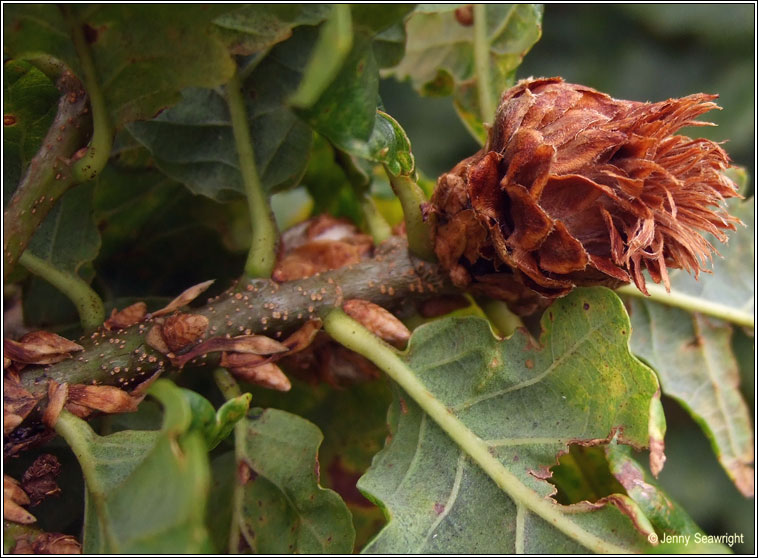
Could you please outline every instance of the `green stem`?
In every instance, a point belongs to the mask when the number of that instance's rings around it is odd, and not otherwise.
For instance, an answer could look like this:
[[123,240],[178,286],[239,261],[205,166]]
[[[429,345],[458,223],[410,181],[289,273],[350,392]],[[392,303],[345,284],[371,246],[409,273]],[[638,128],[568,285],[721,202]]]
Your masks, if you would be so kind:
[[632,285],[626,285],[616,289],[617,293],[653,301],[670,306],[715,317],[741,326],[754,328],[754,316],[749,313],[724,305],[686,294],[673,290],[669,293],[660,285],[650,284],[646,286],[650,296],[645,295]]
[[[63,409],[60,414],[55,425],[55,431],[64,439],[75,455],[80,465],[86,483],[88,499],[85,505],[89,505],[91,500],[97,509],[97,514],[101,517],[107,517],[107,510],[103,494],[104,490],[98,481],[98,477],[95,465],[95,459],[90,450],[90,445],[95,435],[86,422]],[[108,521],[103,521],[102,525],[109,552],[118,553],[118,543],[111,529]]]
[[500,300],[493,299],[489,299],[484,301],[480,302],[480,306],[488,318],[498,330],[503,337],[509,337],[518,327],[524,327],[524,323],[519,316],[510,311],[506,303]]
[[427,201],[423,191],[411,176],[400,174],[396,176],[385,166],[385,170],[390,181],[393,190],[399,199],[403,210],[409,248],[412,253],[418,257],[428,261],[436,261],[431,232],[433,216],[425,223],[421,209],[421,205]]
[[392,234],[392,229],[386,220],[378,210],[374,201],[368,192],[360,196],[360,206],[366,222],[366,226],[369,233],[372,237],[375,244],[378,245],[388,239]]
[[47,261],[36,256],[27,250],[19,257],[19,263],[32,273],[40,277],[54,286],[73,302],[79,314],[82,326],[86,333],[92,332],[102,325],[105,319],[105,309],[101,299],[84,280],[74,274],[61,271]]
[[393,380],[449,435],[516,504],[524,506],[567,535],[589,549],[597,552],[622,554],[630,551],[605,540],[586,530],[563,512],[560,506],[552,503],[526,486],[491,454],[485,442],[469,429],[438,399],[419,381],[413,372],[400,357],[397,351],[379,339],[357,322],[340,310],[334,310],[324,319],[324,328],[335,341],[367,358],[386,373]]
[[237,382],[231,374],[224,368],[218,368],[214,370],[213,376],[217,386],[226,400],[228,401],[240,396],[242,393]]
[[230,114],[233,132],[238,154],[240,170],[248,203],[252,229],[251,245],[245,267],[245,272],[248,277],[270,277],[276,261],[277,229],[257,171],[252,141],[239,77],[236,73],[225,86],[226,96]]
[[[242,535],[238,518],[244,516],[243,503],[243,491],[239,482],[235,482],[232,502],[233,510],[228,541],[228,553],[233,554],[239,554],[240,539]],[[231,400],[241,395],[241,391],[237,382],[225,368],[216,368],[213,375],[217,386],[227,401]],[[245,424],[244,420],[239,420],[234,427],[235,449],[235,464],[243,463],[244,458],[244,449]]]
[[494,116],[496,107],[495,102],[491,90],[491,78],[489,44],[487,30],[487,6],[483,4],[474,4],[473,8],[474,20],[474,57],[477,80],[477,87],[482,120],[484,122],[490,122]]
[[81,65],[84,84],[89,96],[93,122],[93,134],[90,143],[84,156],[72,165],[72,173],[75,180],[80,183],[94,179],[105,166],[111,154],[113,139],[113,131],[109,121],[107,108],[104,96],[99,83],[90,49],[85,38],[81,24],[72,13],[69,6],[64,5],[61,9],[71,32],[73,43]]

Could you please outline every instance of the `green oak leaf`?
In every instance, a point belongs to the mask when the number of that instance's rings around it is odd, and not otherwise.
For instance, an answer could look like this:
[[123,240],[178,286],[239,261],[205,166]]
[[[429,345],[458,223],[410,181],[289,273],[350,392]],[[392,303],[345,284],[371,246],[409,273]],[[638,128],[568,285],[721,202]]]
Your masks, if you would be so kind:
[[4,64],[3,72],[4,76],[3,105],[4,124],[3,129],[3,198],[6,205],[25,171],[41,144],[56,113],[58,99],[60,94],[52,81],[38,69],[24,61],[10,60]]
[[[182,91],[182,101],[153,120],[133,123],[128,126],[130,133],[151,152],[159,169],[173,179],[184,184],[193,192],[220,201],[226,201],[240,196],[244,192],[229,113],[224,97],[216,90],[192,88]],[[270,193],[297,185],[304,171],[311,143],[311,131],[283,103],[287,96],[297,85],[299,76],[277,61],[276,57],[266,57],[244,83],[247,111],[258,172],[264,187]]]
[[324,4],[246,4],[217,17],[214,22],[222,31],[223,40],[234,54],[247,55],[262,51],[288,39],[292,34],[294,28],[301,25],[316,25],[328,18],[332,8]]
[[[375,364],[393,370],[394,377],[408,383],[429,411],[425,412],[399,387],[390,412],[391,438],[385,449],[376,456],[369,472],[359,481],[359,489],[385,509],[389,523],[363,551],[383,553],[445,552],[526,553],[640,550],[650,548],[646,538],[654,529],[641,510],[626,494],[614,494],[607,502],[562,506],[550,498],[556,488],[545,480],[558,455],[576,443],[601,444],[616,436],[624,443],[639,447],[648,445],[652,411],[660,406],[656,376],[628,351],[630,325],[620,300],[607,289],[580,289],[548,308],[542,319],[543,332],[538,345],[521,329],[507,340],[496,340],[486,321],[478,318],[444,318],[416,328],[406,352],[395,357],[388,348],[375,357]],[[362,337],[337,337],[347,346],[368,356],[367,341]],[[335,336],[329,316],[324,327]]]
[[[48,214],[31,239],[28,249],[32,253],[61,271],[91,281],[94,275],[92,263],[99,253],[101,245],[101,238],[93,217],[93,200],[94,184],[86,183],[75,187],[65,193]],[[72,303],[54,287],[39,277],[32,276],[24,290],[24,314],[27,323],[43,327],[52,324],[76,321],[77,312]]]
[[[323,437],[317,427],[299,416],[275,409],[259,410],[252,412],[235,427],[236,459],[229,454],[217,459],[214,468],[217,475],[238,480],[233,486],[219,479],[210,505],[231,522],[232,536],[225,540],[233,540],[231,551],[236,552],[244,550],[263,554],[308,553],[334,554],[352,552],[355,534],[349,510],[335,492],[321,487],[319,483],[319,465],[317,452]],[[229,523],[222,525],[214,521],[214,538],[221,542],[229,531]],[[233,512],[224,511],[223,500],[228,504],[230,492],[234,503]]]
[[[226,82],[235,72],[235,64],[221,38],[214,33],[213,19],[229,10],[229,6],[190,4],[179,10],[172,6],[157,4],[100,4],[67,6],[72,25],[82,25],[92,55],[96,74],[106,100],[112,123],[118,128],[130,121],[151,118],[163,109],[179,101],[179,92],[186,87],[216,87]],[[6,46],[6,53],[12,56],[33,58],[41,54],[51,55],[63,61],[81,78],[79,61],[73,51],[67,24],[58,6],[17,6],[6,12],[5,24],[14,38]]]
[[631,342],[633,352],[652,366],[658,373],[663,392],[678,401],[700,425],[708,437],[721,464],[740,490],[747,495],[753,495],[753,438],[749,410],[739,390],[739,371],[732,349],[732,327],[723,322],[644,300],[633,299],[627,302],[634,332]]
[[[453,96],[456,108],[465,125],[480,143],[484,143],[487,134],[482,122],[492,123],[493,114],[484,114],[480,105],[481,93],[479,89],[485,76],[480,75],[475,52],[477,25],[455,14],[460,5],[420,5],[406,21],[407,43],[405,57],[390,71],[399,80],[410,79],[415,89],[424,95]],[[542,6],[535,4],[487,4],[483,12],[486,18],[482,35],[486,58],[482,62],[488,69],[489,78],[486,95],[492,100],[493,111],[502,92],[513,84],[515,72],[524,56],[541,35]]]
[[62,62],[79,76],[80,68],[79,60],[71,40],[69,28],[59,7],[53,4],[18,3],[5,5],[3,9],[4,35],[4,56],[29,59],[35,61],[46,57],[53,56]]
[[[315,424],[323,432],[324,440],[319,450],[320,475],[324,486],[338,492],[350,510],[356,531],[355,550],[360,550],[378,531],[384,524],[384,517],[381,511],[358,491],[356,484],[361,475],[370,467],[372,458],[383,446],[388,432],[386,422],[387,409],[392,397],[388,382],[382,380],[363,382],[336,390],[328,384],[297,381],[297,377],[317,375],[317,370],[295,370],[291,391],[283,393],[265,389],[252,385],[243,385],[244,389],[252,390],[255,402],[265,407],[274,407],[299,415]],[[282,364],[289,376],[291,370]]]
[[167,380],[158,380],[149,391],[160,400],[164,408],[163,428],[158,431],[139,431],[127,430],[106,436],[97,436],[86,422],[64,411],[59,418],[56,428],[76,454],[84,474],[87,490],[84,525],[83,552],[89,554],[117,553],[122,554],[203,553],[210,550],[208,533],[203,522],[209,484],[209,470],[206,447],[201,432],[190,430],[192,413],[180,390]]
[[[740,392],[739,370],[732,345],[733,329],[729,323],[648,300],[628,298],[627,303],[634,331],[631,341],[632,351],[657,370],[663,392],[680,402],[700,425],[709,439],[721,464],[743,494],[752,495],[754,491],[753,446],[754,442],[749,409]],[[697,281],[680,269],[670,272],[672,291],[681,293],[751,315],[754,311],[754,269],[754,208],[751,202],[734,201],[729,203],[730,212],[745,223],[732,234],[727,244],[717,246],[721,256],[714,257],[712,273],[700,274]]]

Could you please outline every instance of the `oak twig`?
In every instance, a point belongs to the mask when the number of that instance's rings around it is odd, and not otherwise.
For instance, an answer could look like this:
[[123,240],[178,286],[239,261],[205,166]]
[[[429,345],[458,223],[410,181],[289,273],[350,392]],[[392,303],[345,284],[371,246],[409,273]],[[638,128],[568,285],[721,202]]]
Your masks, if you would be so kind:
[[[279,339],[312,318],[323,317],[332,309],[341,307],[344,301],[357,298],[371,301],[384,307],[394,309],[408,300],[422,300],[428,297],[457,291],[449,282],[446,274],[437,265],[419,260],[410,254],[404,239],[393,237],[377,248],[374,257],[363,262],[299,280],[279,283],[266,279],[243,280],[202,307],[187,312],[207,317],[208,329],[198,343],[211,338],[249,334],[260,334]],[[152,317],[127,329],[111,331],[102,328],[77,341],[84,349],[69,359],[46,367],[36,366],[24,368],[20,378],[23,388],[41,399],[38,407],[44,410],[50,379],[59,383],[112,385],[128,390],[155,374],[171,366],[170,359],[147,344],[146,336],[157,319]],[[39,416],[31,416],[23,423],[28,428],[19,428],[6,438],[6,445],[16,445],[25,432],[40,432],[28,426],[39,422]],[[218,362],[218,353],[211,353],[194,358],[189,364],[201,366],[215,366]]]

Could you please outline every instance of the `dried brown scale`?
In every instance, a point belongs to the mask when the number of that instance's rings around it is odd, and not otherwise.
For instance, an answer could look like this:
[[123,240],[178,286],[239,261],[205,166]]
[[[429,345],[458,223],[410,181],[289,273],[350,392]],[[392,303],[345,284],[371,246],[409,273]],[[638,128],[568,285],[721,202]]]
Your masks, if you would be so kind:
[[[203,316],[209,321],[206,337],[238,336],[240,326],[253,333],[262,333],[266,327],[260,320],[273,321],[272,311],[263,307],[263,303],[270,303],[282,314],[276,321],[275,331],[287,336],[310,320],[321,317],[347,300],[354,298],[368,300],[385,308],[396,309],[410,299],[411,285],[424,287],[428,295],[457,292],[444,273],[436,264],[419,265],[419,261],[409,255],[406,240],[394,237],[375,249],[375,256],[359,263],[303,279],[278,284],[270,280],[257,279],[236,285],[204,306],[188,313]],[[146,343],[145,334],[158,322],[152,317],[140,323],[119,331],[100,330],[77,341],[84,349],[76,355],[84,360],[69,359],[47,367],[29,366],[20,377],[21,385],[43,411],[46,406],[49,379],[59,383],[112,385],[128,390],[151,377],[157,372],[172,367],[169,358]],[[22,448],[33,437],[45,432],[40,423],[41,413],[34,411],[23,426],[6,437],[6,448]],[[212,353],[200,363],[206,366],[216,366],[221,354]],[[394,288],[394,295],[381,292],[378,285],[383,283]],[[243,292],[250,300],[241,302],[234,297]],[[244,302],[243,312],[234,312],[233,307]],[[319,294],[321,299],[311,302],[309,294]],[[308,312],[305,307],[303,293],[308,296]],[[109,343],[110,339],[121,339],[120,343]],[[117,375],[111,373],[118,367],[122,371]]]
[[713,95],[698,94],[656,103],[617,100],[588,87],[566,83],[559,78],[524,80],[503,94],[487,144],[480,152],[462,162],[440,178],[432,200],[425,212],[436,214],[435,251],[456,285],[508,301],[518,313],[529,313],[544,300],[565,295],[577,285],[618,286],[632,281],[646,294],[643,269],[668,288],[668,268],[680,268],[697,274],[710,258],[713,248],[702,235],[709,232],[722,242],[727,239],[724,229],[734,229],[739,220],[729,215],[722,205],[725,198],[738,196],[735,184],[721,172],[730,166],[727,155],[716,142],[673,135],[681,127],[707,124],[694,119],[716,107]]

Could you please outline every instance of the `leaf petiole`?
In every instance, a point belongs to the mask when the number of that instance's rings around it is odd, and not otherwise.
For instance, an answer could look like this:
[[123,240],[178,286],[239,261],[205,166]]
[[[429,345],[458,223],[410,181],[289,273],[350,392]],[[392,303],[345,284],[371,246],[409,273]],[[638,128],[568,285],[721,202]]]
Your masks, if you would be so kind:
[[27,249],[19,259],[19,263],[29,271],[53,285],[73,302],[79,314],[81,323],[85,332],[92,332],[102,325],[105,319],[105,312],[103,302],[94,290],[81,278],[76,275],[61,271],[50,263],[36,256]]
[[113,131],[109,121],[107,108],[104,96],[98,80],[92,55],[80,23],[72,13],[70,7],[64,5],[61,9],[70,29],[73,43],[81,64],[83,74],[82,79],[88,94],[92,113],[93,131],[92,138],[84,156],[73,164],[71,168],[74,180],[78,183],[86,182],[95,178],[105,166],[111,154],[113,139]]
[[248,277],[270,277],[276,261],[277,228],[257,171],[253,147],[244,100],[241,89],[242,84],[236,72],[225,87],[226,96],[239,162],[239,166],[249,209],[252,229],[251,245],[245,266],[245,272]]
[[665,288],[659,285],[647,285],[649,296],[645,295],[632,285],[625,285],[615,290],[617,293],[653,301],[666,305],[704,314],[742,326],[754,328],[754,316],[741,310],[676,291],[666,292]]

